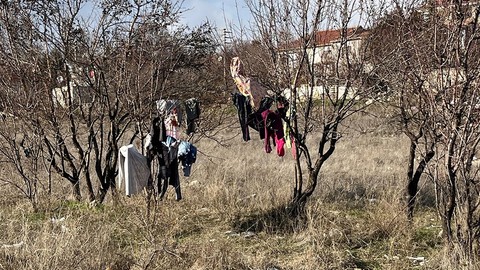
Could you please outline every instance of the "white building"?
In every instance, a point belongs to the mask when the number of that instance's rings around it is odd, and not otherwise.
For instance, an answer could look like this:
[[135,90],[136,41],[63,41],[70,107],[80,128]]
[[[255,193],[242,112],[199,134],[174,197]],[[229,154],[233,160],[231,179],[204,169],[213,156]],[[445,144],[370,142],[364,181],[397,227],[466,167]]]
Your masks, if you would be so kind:
[[[326,94],[330,95],[334,99],[342,95],[347,88],[343,79],[348,69],[357,64],[363,64],[361,68],[365,69],[365,63],[363,63],[362,44],[365,39],[368,35],[368,31],[360,27],[330,30],[324,30],[316,32],[315,39],[312,46],[307,47],[306,51],[309,62],[315,64],[315,78],[313,87],[306,83],[300,83],[297,89],[300,98],[305,97],[313,89],[312,98],[323,98]],[[291,43],[284,51],[288,63],[293,69],[297,68],[302,45],[300,40]]]

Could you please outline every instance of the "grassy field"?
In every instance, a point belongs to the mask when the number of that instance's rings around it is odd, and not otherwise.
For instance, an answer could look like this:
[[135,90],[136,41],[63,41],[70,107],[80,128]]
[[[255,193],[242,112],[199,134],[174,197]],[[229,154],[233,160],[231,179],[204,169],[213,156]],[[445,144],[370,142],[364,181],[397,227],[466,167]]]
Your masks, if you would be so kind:
[[[33,214],[27,201],[9,186],[3,185],[0,190],[0,269],[245,269],[450,269],[457,269],[443,264],[445,254],[440,236],[441,226],[435,211],[432,186],[424,180],[420,183],[421,194],[414,222],[406,221],[404,204],[405,168],[408,143],[405,137],[388,132],[388,127],[371,132],[360,132],[361,127],[344,133],[335,153],[322,170],[317,190],[307,205],[307,218],[303,220],[290,220],[285,214],[284,206],[292,195],[293,160],[289,152],[284,158],[263,152],[263,143],[253,134],[253,141],[243,143],[240,134],[222,146],[206,138],[196,145],[200,151],[190,178],[182,177],[181,182],[184,199],[176,202],[174,191],[170,186],[165,200],[155,202],[148,217],[144,195],[112,197],[110,193],[102,206],[92,206],[87,202],[76,202],[68,200],[69,187],[66,181],[55,183],[55,194],[41,197],[41,211]],[[226,138],[240,131],[234,127],[225,133]]]

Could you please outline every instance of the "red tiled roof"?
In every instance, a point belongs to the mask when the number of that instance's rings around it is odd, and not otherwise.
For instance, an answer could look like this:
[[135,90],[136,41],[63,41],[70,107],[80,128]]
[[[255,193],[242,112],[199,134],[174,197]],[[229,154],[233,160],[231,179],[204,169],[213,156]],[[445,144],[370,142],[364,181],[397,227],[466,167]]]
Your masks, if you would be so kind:
[[[334,30],[330,30],[318,31],[316,34],[315,39],[315,43],[317,46],[320,45],[325,45],[330,43],[341,39],[342,31],[342,29],[336,29]],[[367,31],[362,28],[363,27],[357,27],[353,28],[349,28],[345,29],[346,33],[346,38],[349,39],[360,37]]]
[[[315,35],[315,46],[321,46],[329,44],[336,41],[340,40],[342,36],[342,29],[335,29],[333,30],[325,30],[317,31]],[[361,27],[354,27],[345,29],[346,33],[346,39],[352,39],[361,38],[367,35],[369,32]],[[284,49],[290,49],[297,48],[301,47],[303,41],[300,39],[291,42],[284,47]]]

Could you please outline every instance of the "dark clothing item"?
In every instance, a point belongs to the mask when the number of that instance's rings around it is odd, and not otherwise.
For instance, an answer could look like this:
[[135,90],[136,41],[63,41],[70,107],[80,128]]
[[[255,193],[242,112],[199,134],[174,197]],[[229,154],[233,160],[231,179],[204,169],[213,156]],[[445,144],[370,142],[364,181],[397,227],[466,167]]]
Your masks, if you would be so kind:
[[176,198],[177,201],[182,199],[181,191],[180,182],[178,171],[178,165],[177,154],[179,143],[179,141],[177,141],[172,137],[167,137],[166,143],[161,143],[168,149],[166,154],[164,157],[165,169],[160,169],[160,178],[159,176],[158,181],[159,195],[162,200],[164,196],[169,184],[175,188]]
[[170,164],[169,155],[168,151],[169,151],[168,147],[162,143],[162,148],[160,152],[157,152],[158,168],[157,177],[156,175],[158,192],[163,198],[164,193],[165,193],[168,186],[168,180],[170,176]]
[[256,111],[259,112],[260,114],[264,111],[270,109],[274,101],[271,97],[263,97],[260,103],[259,109]]
[[155,149],[161,149],[160,144],[165,141],[167,137],[166,133],[166,129],[164,123],[163,118],[159,117],[155,117],[152,121],[152,124],[150,129],[151,141],[152,144]]
[[[164,124],[163,117],[156,117],[152,120],[152,124],[150,132],[151,140],[151,147],[148,148],[147,153],[147,162],[150,169],[152,168],[152,162],[155,158],[158,163],[158,170],[156,176],[158,192],[160,199],[162,199],[169,185],[174,186],[176,194],[176,199],[179,200],[182,198],[178,171],[177,150],[178,144],[174,138],[166,135],[166,129]],[[152,180],[150,183],[153,186]]]
[[285,97],[278,95],[276,97],[276,103],[277,111],[282,119],[286,120],[286,115],[289,107],[289,103],[287,99]]
[[265,134],[264,123],[261,113],[257,112],[253,113],[248,116],[248,126],[259,132],[260,139],[264,139],[265,138]]
[[[163,143],[166,139],[166,132],[164,124],[163,118],[159,117],[155,117],[152,121],[150,130],[151,142],[150,140],[151,147],[149,147],[146,154],[148,166],[151,170],[152,166],[152,162],[156,159],[158,162],[158,171],[156,177],[158,184],[159,191],[160,188],[161,179],[166,177],[166,168],[167,166],[165,157],[166,157],[168,153],[168,149]],[[149,185],[153,185],[151,179]]]
[[242,133],[242,137],[244,141],[249,141],[250,139],[249,128],[249,123],[248,125],[250,119],[249,116],[251,115],[252,111],[251,105],[248,99],[248,98],[243,95],[238,93],[234,93],[233,95],[232,93],[232,100],[237,109],[238,117],[240,124]]
[[285,142],[284,138],[283,125],[282,119],[279,113],[267,110],[261,113],[264,120],[265,130],[265,151],[269,154],[272,150],[270,140],[271,138],[275,147],[276,145],[277,155],[279,156],[283,156],[285,152],[284,151],[284,146]]
[[262,116],[262,113],[270,108],[274,101],[271,97],[264,97],[261,101],[258,110],[253,111],[248,98],[243,95],[238,93],[232,94],[232,99],[235,106],[236,106],[238,115],[244,141],[250,140],[249,127],[250,127],[259,132],[260,139],[265,139],[265,129],[264,120]]
[[[178,169],[178,161],[176,158],[172,160],[171,161],[168,172],[169,174],[168,183],[169,185],[174,187],[177,201],[182,199],[180,181]],[[163,188],[161,195],[160,193],[160,198],[163,198],[166,191],[166,188],[164,183],[164,190]]]
[[265,127],[264,120],[262,114],[262,113],[270,108],[273,102],[273,99],[269,97],[263,97],[261,101],[258,110],[248,116],[248,125],[254,129],[259,132],[260,139],[264,139],[266,135],[265,132]]
[[187,130],[186,131],[187,135],[191,135],[190,134],[195,132],[196,126],[195,120],[197,120],[200,116],[200,105],[196,98],[190,98],[185,101],[185,105]]

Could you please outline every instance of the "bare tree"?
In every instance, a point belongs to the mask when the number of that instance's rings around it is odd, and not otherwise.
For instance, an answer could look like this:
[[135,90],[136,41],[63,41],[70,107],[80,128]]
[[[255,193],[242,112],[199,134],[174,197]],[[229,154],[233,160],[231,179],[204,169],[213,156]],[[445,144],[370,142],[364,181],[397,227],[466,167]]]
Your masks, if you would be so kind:
[[[396,10],[380,24],[378,39],[398,49],[381,53],[376,63],[385,63],[380,73],[398,97],[399,113],[403,131],[410,139],[411,143],[408,172],[408,216],[413,217],[413,206],[417,192],[417,187],[420,175],[426,168],[436,187],[437,206],[443,225],[443,232],[448,248],[454,255],[446,258],[455,263],[475,261],[474,254],[478,254],[479,228],[477,168],[471,164],[477,150],[479,138],[478,120],[478,82],[479,78],[478,9],[466,1],[439,1],[423,3],[414,1],[402,6],[397,2]],[[416,156],[420,157],[414,174],[413,169]],[[417,145],[424,145],[423,149],[418,150]]]
[[461,1],[457,2],[445,3],[433,13],[432,19],[435,23],[437,36],[434,41],[437,63],[437,72],[442,80],[435,80],[433,85],[440,98],[435,112],[442,116],[442,141],[444,148],[443,170],[436,180],[439,198],[438,204],[444,227],[443,232],[449,244],[453,247],[458,246],[460,250],[453,259],[458,261],[474,259],[473,255],[478,253],[479,234],[478,189],[477,173],[472,167],[471,163],[477,149],[480,136],[478,122],[478,107],[479,93],[478,89],[479,73],[479,58],[478,25],[479,9]]
[[[45,183],[41,181],[43,171],[47,171],[48,169],[43,162],[43,149],[39,134],[35,132],[36,130],[22,125],[23,121],[19,122],[15,117],[9,117],[0,121],[4,127],[8,126],[8,128],[3,128],[0,132],[0,141],[3,146],[0,150],[0,164],[12,172],[0,176],[0,183],[6,184],[13,187],[29,200],[34,212],[38,211],[38,196],[39,190]],[[11,131],[15,129],[16,133],[6,132],[6,130]]]
[[38,192],[43,183],[40,179],[43,171],[49,169],[43,162],[44,153],[42,144],[40,143],[42,131],[38,124],[41,115],[37,112],[42,109],[40,95],[42,91],[42,78],[46,77],[46,72],[42,70],[45,60],[38,52],[39,48],[37,41],[38,36],[34,29],[32,20],[22,9],[12,3],[1,3],[0,8],[0,35],[2,36],[0,57],[2,62],[0,85],[1,90],[0,101],[2,112],[0,135],[0,142],[2,146],[0,153],[0,160],[2,165],[11,170],[13,174],[3,175],[0,181],[14,187],[24,195],[31,203],[34,211],[38,210]]
[[[210,37],[211,31],[208,24],[192,30],[177,24],[181,8],[180,3],[169,1],[96,1],[73,0],[69,1],[40,1],[24,6],[23,0],[4,3],[6,20],[1,32],[12,39],[4,46],[18,46],[18,51],[6,50],[3,56],[6,60],[24,55],[23,61],[5,61],[7,68],[25,72],[35,66],[35,87],[24,87],[20,93],[31,93],[38,105],[35,111],[39,117],[34,118],[27,114],[18,113],[26,123],[37,128],[44,147],[48,165],[57,175],[71,183],[73,196],[81,200],[80,178],[86,184],[89,200],[103,201],[108,190],[115,187],[118,152],[121,145],[143,140],[155,109],[155,100],[163,98],[176,98],[191,97],[203,92],[191,82],[198,80],[198,70],[208,62],[215,46]],[[22,24],[11,25],[11,17],[25,18]],[[8,110],[15,111],[18,104],[7,104]],[[29,40],[32,45],[30,51],[25,49],[24,43]],[[42,61],[33,62],[30,56],[38,56]],[[29,36],[17,35],[28,29]],[[4,84],[13,88],[12,79]],[[191,74],[190,78],[180,74]]]
[[370,63],[376,67],[376,74],[388,87],[386,96],[382,96],[383,102],[387,102],[387,98],[396,102],[390,103],[396,110],[396,122],[399,128],[410,140],[408,163],[406,174],[407,178],[407,214],[409,218],[413,218],[415,203],[418,191],[418,184],[427,166],[434,156],[436,148],[439,142],[440,132],[435,124],[437,116],[432,109],[432,103],[435,99],[428,83],[430,77],[435,68],[434,59],[434,52],[431,46],[431,41],[434,36],[431,25],[425,20],[423,15],[419,10],[420,2],[414,1],[410,2],[403,2],[401,7],[399,1],[391,12],[377,21],[371,32],[372,44],[368,53]]
[[[262,83],[275,93],[283,93],[286,88],[290,94],[290,105],[293,112],[291,119],[286,119],[290,126],[296,147],[294,189],[291,204],[292,213],[300,213],[308,199],[320,183],[322,167],[335,151],[336,145],[342,136],[340,128],[348,117],[364,109],[366,99],[374,88],[367,85],[365,78],[373,71],[368,67],[361,51],[368,47],[368,41],[363,28],[356,25],[352,26],[354,18],[357,22],[364,21],[362,15],[365,8],[361,3],[345,1],[246,1],[249,7],[255,22],[252,30],[253,40],[258,41],[265,53],[261,59],[251,59],[252,65],[268,72]],[[320,137],[313,147],[309,144],[308,137],[315,131],[320,132]],[[326,33],[336,35],[336,39],[328,41],[328,48],[325,43]],[[355,42],[361,39],[364,43],[363,49],[355,46]]]

